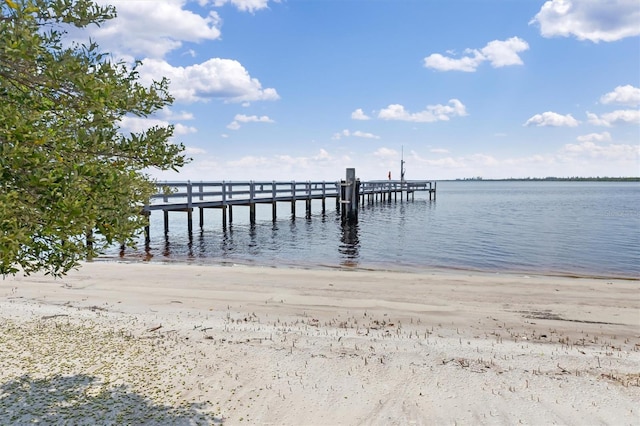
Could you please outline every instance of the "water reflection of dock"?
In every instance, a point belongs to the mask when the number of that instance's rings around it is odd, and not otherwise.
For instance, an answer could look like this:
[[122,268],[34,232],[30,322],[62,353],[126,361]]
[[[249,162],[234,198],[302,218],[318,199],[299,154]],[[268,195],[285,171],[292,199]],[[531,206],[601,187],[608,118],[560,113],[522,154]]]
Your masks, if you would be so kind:
[[342,221],[341,228],[341,243],[338,250],[342,257],[341,266],[356,266],[358,263],[360,246],[359,235],[359,226],[357,222]]

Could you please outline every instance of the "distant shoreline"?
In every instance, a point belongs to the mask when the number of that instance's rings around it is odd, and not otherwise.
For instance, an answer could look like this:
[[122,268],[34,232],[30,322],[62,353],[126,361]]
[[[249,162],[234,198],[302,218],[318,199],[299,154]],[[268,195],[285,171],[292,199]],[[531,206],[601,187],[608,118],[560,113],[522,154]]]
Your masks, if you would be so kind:
[[640,177],[568,177],[564,178],[560,177],[530,178],[513,178],[493,179],[476,177],[478,178],[467,178],[447,179],[437,180],[440,181],[488,181],[492,182],[501,181],[515,181],[519,182],[524,181],[558,181],[567,182],[565,181],[574,182],[572,181],[579,182],[640,182]]

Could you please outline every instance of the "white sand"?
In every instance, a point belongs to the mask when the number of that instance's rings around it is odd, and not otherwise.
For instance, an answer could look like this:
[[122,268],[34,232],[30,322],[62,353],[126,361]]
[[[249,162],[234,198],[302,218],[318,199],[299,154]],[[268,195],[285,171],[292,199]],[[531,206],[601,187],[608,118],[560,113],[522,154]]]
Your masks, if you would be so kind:
[[584,424],[640,425],[640,281],[587,279],[452,272],[407,273],[376,271],[347,271],[93,262],[57,281],[44,276],[10,277],[0,281],[0,424],[21,424],[38,421],[48,424],[269,424],[277,425],[436,424]]

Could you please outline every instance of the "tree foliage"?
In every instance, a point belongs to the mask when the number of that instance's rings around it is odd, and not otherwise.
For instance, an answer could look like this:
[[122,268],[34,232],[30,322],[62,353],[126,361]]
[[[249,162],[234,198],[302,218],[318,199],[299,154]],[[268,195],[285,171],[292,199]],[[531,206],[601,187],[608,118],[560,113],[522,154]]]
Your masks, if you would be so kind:
[[[172,103],[166,78],[144,87],[138,80],[137,64],[131,67],[122,62],[115,62],[94,43],[81,44],[66,42],[65,28],[100,25],[117,14],[114,7],[97,5],[89,0],[0,0],[0,196],[0,274],[31,273],[39,270],[58,276],[78,265],[78,261],[97,252],[113,242],[130,243],[148,219],[140,212],[155,186],[145,172],[148,168],[175,169],[184,164],[183,145],[170,143],[174,127],[153,127],[144,132],[124,134],[119,129],[119,120],[128,115],[145,117]],[[93,244],[87,242],[86,236],[94,233],[100,235]]]

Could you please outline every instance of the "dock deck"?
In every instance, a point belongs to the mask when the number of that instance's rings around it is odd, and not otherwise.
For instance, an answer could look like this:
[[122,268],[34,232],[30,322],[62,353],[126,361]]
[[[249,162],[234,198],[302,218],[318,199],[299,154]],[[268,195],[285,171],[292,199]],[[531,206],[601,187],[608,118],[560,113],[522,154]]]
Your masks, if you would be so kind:
[[[232,221],[233,206],[249,206],[250,223],[255,223],[255,204],[272,204],[272,219],[276,221],[277,203],[286,202],[291,203],[291,214],[295,215],[296,201],[305,201],[307,217],[311,215],[311,200],[320,200],[322,204],[322,211],[325,212],[327,199],[334,198],[336,202],[336,208],[340,210],[341,204],[351,202],[343,199],[341,188],[346,181],[327,182],[265,181],[224,181],[188,182],[157,182],[158,192],[152,196],[149,204],[143,207],[147,214],[160,210],[164,212],[165,232],[168,232],[168,211],[182,211],[188,213],[188,230],[192,232],[192,210],[197,207],[200,211],[200,224],[202,228],[204,217],[203,210],[208,208],[221,209],[223,226]],[[415,192],[426,192],[431,200],[436,198],[436,182],[423,180],[381,180],[359,182],[358,199],[363,204],[367,202],[388,201],[406,198],[413,199]]]

